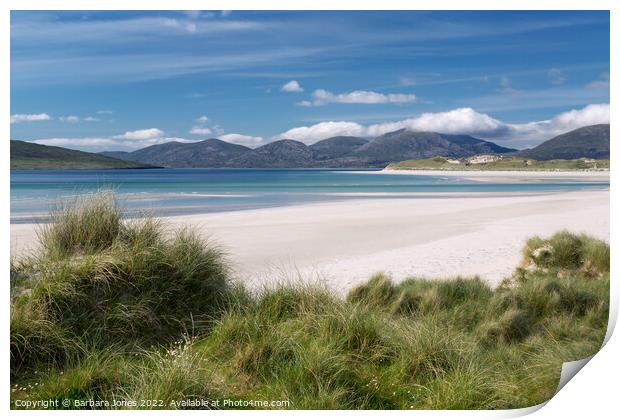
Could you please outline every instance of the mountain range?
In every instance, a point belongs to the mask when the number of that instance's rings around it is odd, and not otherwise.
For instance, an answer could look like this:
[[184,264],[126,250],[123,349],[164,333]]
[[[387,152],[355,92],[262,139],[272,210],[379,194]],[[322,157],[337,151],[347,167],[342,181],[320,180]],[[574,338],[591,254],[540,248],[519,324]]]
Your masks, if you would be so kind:
[[580,128],[557,136],[533,148],[520,151],[467,135],[452,135],[403,129],[385,134],[372,139],[348,136],[331,137],[310,145],[295,140],[285,139],[272,142],[254,149],[213,138],[201,141],[188,143],[174,141],[144,148],[132,152],[114,151],[91,153],[21,141],[11,140],[11,169],[39,169],[62,168],[71,169],[94,168],[201,167],[262,168],[329,167],[383,167],[392,162],[430,158],[440,156],[447,158],[461,158],[484,154],[518,156],[538,160],[590,158],[597,159],[610,159],[610,124],[599,124]]
[[503,154],[517,151],[494,143],[465,135],[449,135],[432,132],[412,131],[402,129],[371,139],[357,137],[341,136],[325,139],[311,145],[289,139],[275,141],[254,149],[213,139],[190,143],[172,142],[151,146],[131,152],[102,152],[106,156],[136,162],[168,167],[245,167],[262,168],[291,167],[382,167],[393,161],[424,158],[438,155],[456,158],[481,154]]

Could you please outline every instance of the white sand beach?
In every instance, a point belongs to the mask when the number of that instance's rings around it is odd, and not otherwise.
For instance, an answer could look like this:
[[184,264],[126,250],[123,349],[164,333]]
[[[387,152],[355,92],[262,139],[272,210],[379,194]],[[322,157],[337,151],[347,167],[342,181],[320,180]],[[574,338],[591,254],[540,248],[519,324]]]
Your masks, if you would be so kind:
[[[299,275],[306,281],[321,281],[340,292],[344,292],[380,270],[388,273],[397,281],[412,276],[444,277],[478,275],[494,285],[510,274],[519,262],[521,249],[525,240],[534,235],[546,236],[562,229],[586,233],[609,241],[610,223],[610,194],[608,189],[535,194],[513,194],[503,193],[431,195],[403,198],[386,197],[301,205],[267,209],[205,214],[165,218],[172,228],[188,225],[196,226],[204,236],[224,247],[236,269],[236,275],[246,283],[256,285],[278,281],[297,280]],[[11,224],[11,247],[13,255],[23,255],[36,246],[36,226],[32,224]]]

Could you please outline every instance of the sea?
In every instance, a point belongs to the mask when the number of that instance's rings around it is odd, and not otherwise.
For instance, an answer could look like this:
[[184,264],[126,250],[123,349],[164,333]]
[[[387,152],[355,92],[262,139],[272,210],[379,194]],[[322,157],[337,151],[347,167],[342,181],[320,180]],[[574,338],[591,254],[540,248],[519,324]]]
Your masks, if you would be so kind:
[[421,175],[385,174],[377,170],[325,169],[192,169],[64,170],[12,170],[10,178],[11,223],[37,223],[47,221],[50,211],[85,196],[105,190],[114,190],[119,204],[129,217],[146,213],[158,216],[184,215],[202,213],[236,211],[340,200],[365,199],[438,197],[459,195],[468,196],[478,193],[492,192],[502,194],[528,193],[533,194],[545,192],[609,188],[609,182],[594,182],[590,180],[560,179],[517,183],[495,182],[479,182],[463,178],[438,174],[433,176]]

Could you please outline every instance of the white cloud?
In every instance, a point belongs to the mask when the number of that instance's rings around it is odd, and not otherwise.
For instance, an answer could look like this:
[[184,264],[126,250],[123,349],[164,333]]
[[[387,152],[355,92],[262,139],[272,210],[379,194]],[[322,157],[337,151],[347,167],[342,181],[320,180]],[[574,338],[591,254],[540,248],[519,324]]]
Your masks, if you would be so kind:
[[551,68],[547,73],[547,74],[550,78],[553,85],[560,85],[565,83],[567,79],[567,77],[561,70],[556,68]]
[[207,127],[197,126],[193,126],[190,130],[190,134],[199,135],[208,135],[212,134],[212,130],[211,129]]
[[232,143],[248,146],[249,147],[258,146],[263,143],[264,139],[258,136],[252,136],[234,133],[229,133],[231,134],[227,134],[219,136],[219,139],[225,141]]
[[507,137],[512,143],[517,145],[523,143],[527,148],[557,135],[585,126],[599,124],[606,124],[610,122],[610,108],[609,104],[591,104],[581,109],[575,109],[561,113],[548,120],[538,121],[521,124],[505,124],[508,129]]
[[197,122],[201,123],[205,123],[210,120],[209,119],[206,115],[202,115],[196,119]]
[[100,121],[100,119],[92,116],[88,116],[83,119],[83,120],[87,122],[93,122]]
[[503,122],[486,114],[477,112],[471,108],[460,108],[444,112],[424,113],[419,116],[402,120],[369,125],[364,125],[350,121],[328,121],[309,126],[293,128],[274,138],[287,138],[301,141],[310,144],[323,139],[335,136],[350,136],[373,137],[401,129],[407,129],[415,131],[433,131],[448,134],[467,134],[495,141],[505,145],[517,147],[529,147],[557,135],[583,126],[610,122],[610,111],[609,104],[591,104],[581,109],[568,111],[557,115],[551,119],[519,124],[511,124]]
[[335,94],[329,91],[322,89],[318,89],[313,92],[312,97],[312,101],[302,101],[297,104],[301,106],[321,106],[330,103],[355,104],[375,104],[398,103],[409,103],[417,101],[416,95],[412,94],[395,93],[385,94],[379,92],[358,90],[340,94]]
[[586,85],[587,88],[594,89],[609,89],[610,83],[610,76],[609,72],[606,72],[601,74],[600,78],[591,82]]
[[11,115],[10,120],[11,124],[24,122],[41,121],[51,120],[51,117],[46,113],[42,113],[38,114],[15,114]]
[[291,80],[285,84],[281,87],[281,91],[286,92],[303,92],[304,90],[302,86],[295,80]]
[[156,138],[160,138],[164,136],[164,132],[157,128],[150,128],[148,129],[144,129],[126,132],[122,135],[114,136],[115,139],[138,140],[143,140]]
[[63,122],[74,123],[76,123],[80,121],[79,117],[74,115],[71,115],[67,116],[63,116],[59,117],[59,120]]
[[97,114],[104,115],[109,115],[113,114],[113,111],[109,110],[99,110],[98,109]]
[[297,127],[289,130],[277,136],[277,139],[292,139],[304,142],[310,144],[323,139],[335,136],[367,136],[367,128],[360,124],[354,122],[344,121],[328,121],[309,126]]
[[96,137],[74,138],[54,138],[38,139],[33,141],[34,143],[52,146],[56,146],[88,151],[94,152],[116,150],[123,150],[130,151],[158,144],[161,144],[173,141],[187,143],[196,141],[175,137],[162,137],[145,139],[133,140],[122,139],[116,136],[110,137]]

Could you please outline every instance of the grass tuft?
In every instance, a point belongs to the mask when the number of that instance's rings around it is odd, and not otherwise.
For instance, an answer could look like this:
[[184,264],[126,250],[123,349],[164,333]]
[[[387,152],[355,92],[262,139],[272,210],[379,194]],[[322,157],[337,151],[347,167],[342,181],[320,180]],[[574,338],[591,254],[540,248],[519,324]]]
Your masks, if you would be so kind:
[[[81,202],[56,214],[51,224],[43,229],[41,255],[22,271],[22,288],[27,290],[26,295],[12,301],[12,367],[15,371],[34,364],[36,348],[45,348],[44,353],[55,354],[54,360],[73,347],[64,343],[81,342],[89,346],[105,347],[109,343],[140,345],[157,344],[179,337],[185,332],[200,333],[209,329],[231,300],[228,266],[221,251],[216,247],[205,242],[190,230],[183,230],[167,235],[162,224],[154,219],[126,222],[119,218],[120,211],[113,207],[114,201],[107,195],[94,197],[93,202]],[[94,234],[83,229],[81,223],[87,223]]]

